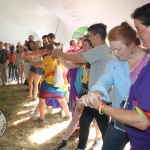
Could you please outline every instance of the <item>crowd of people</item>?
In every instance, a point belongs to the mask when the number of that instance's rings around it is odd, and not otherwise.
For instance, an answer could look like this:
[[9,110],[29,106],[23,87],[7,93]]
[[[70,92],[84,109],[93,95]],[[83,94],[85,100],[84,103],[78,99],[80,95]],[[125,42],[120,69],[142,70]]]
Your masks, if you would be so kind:
[[[33,112],[31,112],[30,117],[39,116],[32,121],[41,123],[45,121],[44,115],[46,106],[51,106],[55,108],[62,108],[62,115],[72,120],[71,121],[60,141],[54,150],[60,150],[64,148],[68,145],[67,141],[69,137],[79,135],[79,141],[76,150],[85,150],[88,138],[91,121],[94,122],[96,130],[96,137],[92,146],[92,149],[100,149],[100,138],[102,133],[103,145],[101,150],[122,150],[129,141],[132,149],[130,150],[150,150],[150,101],[149,103],[150,94],[149,90],[150,84],[150,56],[149,52],[150,46],[150,3],[137,8],[131,15],[131,17],[134,21],[136,32],[127,22],[123,22],[109,31],[108,36],[109,46],[106,44],[107,28],[106,24],[100,23],[91,25],[88,29],[89,34],[79,39],[70,41],[71,50],[63,51],[62,44],[56,42],[55,35],[51,33],[42,37],[42,41],[34,41],[34,37],[30,34],[28,41],[22,45],[19,41],[16,47],[0,41],[0,71],[2,80],[2,84],[8,85],[8,79],[12,81],[16,79],[18,84],[23,84],[23,77],[25,77],[28,84],[29,90],[28,99],[37,100],[39,90],[39,103]],[[57,66],[61,67],[64,85],[59,87],[54,85],[55,71]]]

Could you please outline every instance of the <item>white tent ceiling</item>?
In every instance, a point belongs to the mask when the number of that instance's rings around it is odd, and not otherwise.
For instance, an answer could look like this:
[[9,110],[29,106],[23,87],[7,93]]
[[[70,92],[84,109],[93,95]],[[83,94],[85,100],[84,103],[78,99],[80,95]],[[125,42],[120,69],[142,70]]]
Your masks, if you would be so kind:
[[47,34],[52,32],[52,33],[56,34],[56,39],[60,42],[66,44],[69,42],[75,29],[80,26],[89,25],[101,22],[107,25],[108,31],[113,27],[119,24],[123,21],[128,21],[133,26],[133,21],[130,16],[134,9],[143,5],[144,4],[149,3],[149,0],[0,0],[0,41],[7,42],[15,44],[20,40],[23,44],[30,34],[34,35],[35,40],[41,39],[42,35]]

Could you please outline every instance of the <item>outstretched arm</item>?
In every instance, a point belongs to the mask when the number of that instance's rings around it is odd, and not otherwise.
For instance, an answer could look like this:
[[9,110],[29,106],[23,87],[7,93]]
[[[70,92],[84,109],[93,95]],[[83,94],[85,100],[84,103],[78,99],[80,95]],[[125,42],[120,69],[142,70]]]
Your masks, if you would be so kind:
[[23,45],[19,42],[18,41],[17,45],[22,47],[23,48],[27,50],[28,48],[28,47]]
[[38,57],[40,55],[47,54],[47,53],[46,49],[42,49],[44,50],[39,50],[35,52],[29,53],[31,52],[26,52],[25,55],[27,57],[33,57],[31,56],[36,57]]
[[[103,105],[101,108],[101,111],[105,113],[106,115],[110,116],[115,119],[126,124],[130,126],[132,126],[141,130],[146,130],[150,125],[150,124],[149,120],[143,118],[137,111],[133,110],[127,110],[115,108],[111,107],[107,105]],[[88,106],[97,109],[98,111],[103,102],[102,101],[101,92],[99,91],[95,91],[92,93],[88,93],[88,94],[84,96],[79,99],[78,98],[78,102],[82,103],[86,106]]]
[[60,62],[61,62],[63,66],[70,69],[74,68],[78,68],[82,65],[80,64],[72,64],[74,63],[68,64],[70,63],[66,62],[67,61],[63,59],[65,58],[59,57],[58,57]]
[[31,64],[32,65],[37,68],[40,67],[41,69],[44,65],[45,64],[41,61],[42,62],[37,62],[32,59],[34,58],[30,58],[28,59]]
[[55,49],[52,53],[53,57],[59,57],[59,56],[63,58],[68,61],[71,61],[77,63],[87,63],[87,61],[82,55],[78,54],[69,54],[62,52],[59,50]]

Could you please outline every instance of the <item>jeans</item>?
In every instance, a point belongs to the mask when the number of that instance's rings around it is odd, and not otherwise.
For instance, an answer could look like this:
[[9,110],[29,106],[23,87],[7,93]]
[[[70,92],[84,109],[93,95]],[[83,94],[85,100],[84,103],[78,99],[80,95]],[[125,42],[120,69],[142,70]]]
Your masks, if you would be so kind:
[[8,66],[9,68],[9,79],[12,75],[12,79],[16,78],[15,77],[15,64],[14,66],[13,62],[10,62]]
[[79,142],[77,148],[81,149],[85,149],[86,147],[87,139],[88,141],[89,129],[90,125],[94,118],[96,119],[97,123],[102,134],[102,138],[104,139],[105,135],[109,122],[109,117],[105,115],[100,115],[98,111],[89,107],[84,107],[80,120],[80,127],[79,138]]
[[104,140],[102,150],[123,150],[125,146],[129,141],[129,139],[126,133],[126,132],[121,131],[115,128],[113,122],[111,121],[107,129]]

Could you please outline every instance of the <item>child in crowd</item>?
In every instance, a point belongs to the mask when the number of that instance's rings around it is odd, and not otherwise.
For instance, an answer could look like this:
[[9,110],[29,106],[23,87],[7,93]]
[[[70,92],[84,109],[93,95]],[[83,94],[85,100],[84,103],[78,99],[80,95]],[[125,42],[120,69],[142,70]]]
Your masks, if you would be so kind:
[[24,52],[24,48],[20,46],[17,46],[17,49],[13,56],[14,57],[16,57],[16,61],[18,72],[17,81],[18,83],[16,84],[20,84],[20,80],[21,80],[21,84],[23,84],[23,80],[24,70],[24,59],[23,61],[22,55]]
[[9,75],[8,73],[9,77],[9,81],[13,82],[12,81],[14,80],[15,82],[15,73],[16,67],[15,66],[16,56],[14,56],[14,52],[15,54],[14,50],[14,46],[11,46],[10,48],[10,52],[8,52],[8,56],[9,62],[8,66],[9,68]]

